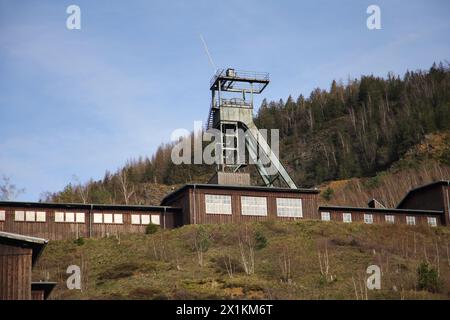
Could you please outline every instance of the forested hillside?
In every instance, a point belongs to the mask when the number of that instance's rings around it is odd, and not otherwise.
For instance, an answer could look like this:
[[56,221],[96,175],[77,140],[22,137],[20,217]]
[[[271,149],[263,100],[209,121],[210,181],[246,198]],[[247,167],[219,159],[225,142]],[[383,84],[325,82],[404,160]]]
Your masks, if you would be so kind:
[[[347,179],[358,177],[372,177],[387,169],[422,142],[428,133],[448,132],[450,128],[450,63],[434,65],[427,71],[409,71],[402,77],[388,73],[386,78],[364,76],[359,79],[350,79],[345,83],[333,80],[329,90],[315,89],[308,98],[301,95],[296,99],[290,96],[286,101],[263,101],[254,120],[259,128],[280,129],[280,157],[298,186],[316,186],[327,181]],[[159,147],[153,157],[143,157],[130,161],[121,169],[114,173],[107,172],[102,180],[68,184],[63,191],[43,196],[43,200],[65,202],[125,203],[158,203],[161,196],[177,185],[189,182],[206,182],[214,170],[213,166],[199,165],[174,165],[170,160],[172,144],[166,144]],[[449,139],[443,139],[444,151],[432,160],[439,166],[450,166]],[[411,157],[410,165],[424,160]]]

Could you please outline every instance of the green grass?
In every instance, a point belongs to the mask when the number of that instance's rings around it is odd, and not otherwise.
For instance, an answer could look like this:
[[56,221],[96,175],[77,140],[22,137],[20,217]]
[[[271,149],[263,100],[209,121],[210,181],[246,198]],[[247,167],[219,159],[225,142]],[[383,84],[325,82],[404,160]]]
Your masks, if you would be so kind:
[[[369,265],[376,264],[382,268],[381,290],[367,292],[368,299],[450,299],[450,259],[447,253],[450,240],[450,230],[446,228],[434,228],[380,225],[349,224],[315,221],[285,222],[270,221],[244,225],[208,225],[200,227],[192,225],[169,231],[158,231],[153,234],[132,234],[100,239],[84,239],[83,245],[72,241],[50,241],[34,271],[33,280],[46,279],[59,282],[52,298],[59,299],[355,299],[357,294],[360,299],[365,277],[365,270]],[[440,292],[430,292],[417,289],[417,267],[425,260],[439,271],[439,277],[442,284]],[[68,276],[64,271],[72,263],[82,268],[82,290],[68,290],[64,284]],[[254,273],[246,275],[238,240],[246,238],[250,240],[243,243],[244,254],[248,254],[248,244],[254,247]],[[203,254],[203,267],[199,263],[198,253],[195,249],[195,240],[200,233],[203,238],[206,231],[210,241],[208,248]],[[322,257],[328,252],[329,270],[327,275],[321,274],[319,263],[319,251]],[[261,238],[265,238],[265,246],[258,245]],[[233,271],[231,276],[227,270],[227,264]],[[286,265],[290,265],[290,271],[286,271]]]

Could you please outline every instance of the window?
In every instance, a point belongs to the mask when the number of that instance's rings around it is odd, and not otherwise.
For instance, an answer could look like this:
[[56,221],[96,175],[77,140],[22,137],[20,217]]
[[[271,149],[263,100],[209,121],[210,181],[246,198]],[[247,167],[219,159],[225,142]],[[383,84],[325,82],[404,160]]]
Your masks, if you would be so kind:
[[329,221],[331,220],[330,213],[331,212],[321,212],[321,220],[324,221]]
[[76,213],[76,222],[79,223],[85,223],[85,213],[81,212],[77,212],[79,213]]
[[406,223],[409,225],[413,225],[417,224],[415,222],[415,217],[413,216],[406,216]]
[[351,213],[343,213],[343,222],[347,223],[351,223],[352,221],[352,217]]
[[5,210],[0,210],[0,221],[5,221]]
[[140,215],[134,214],[132,214],[131,217],[131,223],[134,224],[140,224]]
[[373,222],[373,215],[371,214],[364,214],[364,222],[367,224],[372,224]]
[[123,224],[123,215],[121,214],[114,214],[114,223],[117,224]]
[[150,224],[150,215],[141,215],[141,224],[146,225]]
[[242,215],[264,216],[267,216],[267,199],[264,197],[258,197],[242,196],[241,199],[241,209]]
[[15,221],[24,221],[25,219],[25,212],[23,211],[15,211]]
[[153,215],[152,214],[151,219],[152,224],[159,225],[160,225],[160,216],[158,215]]
[[45,222],[46,220],[46,212],[40,211],[38,212],[36,212],[36,221],[39,222]]
[[66,212],[65,215],[65,222],[69,222],[71,223],[75,222],[75,213],[73,212]]
[[25,221],[30,222],[34,222],[36,220],[36,216],[34,211],[26,211],[25,217]]
[[93,219],[94,221],[92,222],[97,223],[102,223],[103,221],[103,215],[100,213],[94,213],[94,219]]
[[302,201],[301,199],[289,198],[278,198],[276,199],[277,207],[277,215],[281,217],[303,217],[302,212]]
[[393,224],[395,220],[395,216],[393,215],[385,215],[385,220],[388,224],[389,223]]
[[55,222],[64,222],[64,212],[55,212]]
[[430,226],[435,227],[437,226],[437,221],[436,217],[427,217],[427,221]]
[[107,223],[109,224],[113,223],[113,215],[108,213],[104,213],[106,214],[103,214],[103,223]]
[[232,214],[231,197],[232,196],[222,195],[216,195],[206,194],[205,197],[206,214]]

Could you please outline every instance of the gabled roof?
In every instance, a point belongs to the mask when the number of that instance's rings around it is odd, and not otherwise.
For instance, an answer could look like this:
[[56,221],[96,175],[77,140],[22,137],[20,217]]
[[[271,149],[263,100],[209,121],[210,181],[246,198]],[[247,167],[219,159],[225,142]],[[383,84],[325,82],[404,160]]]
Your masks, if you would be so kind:
[[437,185],[443,185],[450,186],[450,180],[439,180],[441,181],[437,181],[427,184],[411,189],[404,197],[399,203],[397,206],[398,209],[406,200],[408,198],[414,193],[428,188],[433,187]]
[[66,209],[105,210],[119,210],[142,211],[146,211],[150,210],[157,211],[164,211],[168,210],[177,211],[182,209],[178,208],[163,206],[134,205],[101,204],[92,204],[70,203],[27,202],[9,201],[0,201],[0,207],[16,207],[45,208],[61,208]]
[[237,190],[255,191],[268,192],[276,192],[299,193],[320,193],[320,190],[316,189],[300,189],[282,188],[276,187],[254,186],[231,185],[207,184],[187,184],[183,186],[164,197],[160,204],[165,204],[167,200],[190,188],[209,189]]
[[32,264],[34,265],[37,260],[41,254],[44,248],[48,242],[46,239],[28,236],[12,233],[0,231],[0,244],[2,244],[19,247],[24,248],[32,248]]

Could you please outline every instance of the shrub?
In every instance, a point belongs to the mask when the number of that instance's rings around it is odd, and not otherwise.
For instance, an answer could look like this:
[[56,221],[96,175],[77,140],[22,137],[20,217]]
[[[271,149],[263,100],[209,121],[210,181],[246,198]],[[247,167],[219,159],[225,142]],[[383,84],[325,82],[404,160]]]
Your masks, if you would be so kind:
[[420,290],[424,290],[435,293],[440,291],[441,284],[437,270],[434,268],[429,266],[429,264],[423,261],[419,266],[417,270],[418,280],[418,287]]
[[147,225],[146,230],[146,234],[152,234],[156,233],[159,229],[159,226],[151,223]]
[[255,239],[255,248],[258,250],[265,248],[267,245],[267,239],[263,233],[259,230],[258,229],[255,233],[254,237]]
[[323,199],[325,199],[327,201],[331,200],[332,197],[334,193],[334,190],[332,188],[328,187],[327,189],[323,191],[321,195]]
[[77,246],[81,246],[85,244],[85,241],[83,237],[80,237],[76,239],[75,238],[74,242]]
[[136,271],[139,267],[137,264],[133,263],[129,262],[131,263],[122,263],[111,267],[98,275],[98,280],[112,280],[129,277],[133,275],[134,271]]

